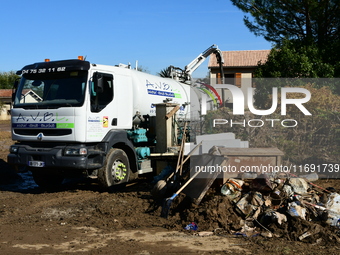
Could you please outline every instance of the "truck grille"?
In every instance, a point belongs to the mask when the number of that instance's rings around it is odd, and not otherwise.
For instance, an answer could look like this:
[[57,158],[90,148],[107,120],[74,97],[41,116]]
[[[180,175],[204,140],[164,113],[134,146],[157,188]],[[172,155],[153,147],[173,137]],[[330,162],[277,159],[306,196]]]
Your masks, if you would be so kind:
[[61,136],[68,135],[72,134],[72,129],[14,129],[14,133],[18,135],[35,136],[36,136],[40,133],[41,133],[45,136]]

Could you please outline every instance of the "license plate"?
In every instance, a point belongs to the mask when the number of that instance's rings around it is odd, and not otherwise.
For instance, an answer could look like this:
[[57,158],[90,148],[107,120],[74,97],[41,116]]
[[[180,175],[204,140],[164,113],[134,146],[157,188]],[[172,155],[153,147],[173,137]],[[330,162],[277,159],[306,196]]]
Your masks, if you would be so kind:
[[45,162],[41,161],[29,161],[28,164],[29,166],[34,167],[44,167],[45,166]]

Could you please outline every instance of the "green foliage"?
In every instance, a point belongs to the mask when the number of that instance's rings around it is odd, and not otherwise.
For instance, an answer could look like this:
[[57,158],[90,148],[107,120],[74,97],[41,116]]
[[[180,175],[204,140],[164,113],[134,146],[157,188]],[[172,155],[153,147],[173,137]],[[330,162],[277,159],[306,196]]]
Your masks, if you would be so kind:
[[313,0],[293,1],[295,0],[231,0],[233,4],[249,15],[244,17],[244,21],[246,25],[255,35],[262,36],[267,40],[279,44],[285,39],[302,41],[305,46],[317,43],[319,49],[327,45],[332,46],[331,40],[339,40],[340,12],[340,0],[329,0],[325,1]]
[[171,69],[169,68],[165,68],[163,69],[158,73],[157,74],[161,77],[166,78],[170,78],[171,76]]
[[16,75],[14,71],[10,71],[8,72],[0,72],[0,89],[10,89],[12,88],[15,81],[16,80],[20,78],[20,76]]
[[[267,40],[273,42],[276,46],[272,50],[266,63],[260,63],[259,69],[256,73],[256,77],[324,77],[340,77],[340,66],[339,62],[340,56],[340,0],[330,0],[326,1],[312,0],[295,1],[293,0],[231,0],[233,4],[239,8],[247,14],[244,18],[245,25],[257,36],[262,36]],[[337,87],[335,91],[340,95],[340,87]]]
[[283,77],[306,78],[327,78],[334,77],[334,67],[329,63],[324,63],[319,49],[314,45],[300,45],[291,41],[285,40],[280,47],[276,47],[272,49],[265,63],[259,63],[257,69],[254,74],[255,77]]
[[333,93],[340,94],[340,81],[337,79],[319,79],[322,78],[331,78],[336,76],[337,66],[323,61],[323,57],[321,51],[314,45],[301,45],[300,43],[286,40],[282,43],[281,47],[276,47],[272,49],[265,63],[259,63],[257,68],[254,73],[254,77],[274,77],[279,78],[294,77],[294,79],[276,79],[274,83],[272,79],[255,79],[256,83],[256,89],[254,97],[256,106],[263,108],[265,103],[272,92],[272,87],[293,86],[300,86],[302,78],[309,78],[315,87],[329,86]]

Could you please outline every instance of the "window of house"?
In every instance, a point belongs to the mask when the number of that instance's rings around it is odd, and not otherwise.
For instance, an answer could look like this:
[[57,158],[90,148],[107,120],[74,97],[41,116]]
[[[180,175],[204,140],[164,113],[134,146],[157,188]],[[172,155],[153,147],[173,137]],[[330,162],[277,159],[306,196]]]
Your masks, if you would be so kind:
[[225,82],[226,84],[230,84],[234,85],[238,87],[241,87],[241,73],[228,73],[230,74],[225,74]]

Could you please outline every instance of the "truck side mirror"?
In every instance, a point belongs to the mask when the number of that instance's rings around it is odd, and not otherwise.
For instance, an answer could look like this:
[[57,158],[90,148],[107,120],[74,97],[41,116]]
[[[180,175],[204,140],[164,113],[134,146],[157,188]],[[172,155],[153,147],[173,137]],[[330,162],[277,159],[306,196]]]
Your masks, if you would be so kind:
[[12,102],[14,102],[17,88],[18,88],[19,82],[18,78],[17,81],[16,79],[13,85],[13,90],[11,91],[15,91],[12,93]]
[[94,74],[94,80],[93,78],[94,84],[94,91],[97,93],[103,93],[104,89],[104,78],[102,74],[97,72],[95,73]]

